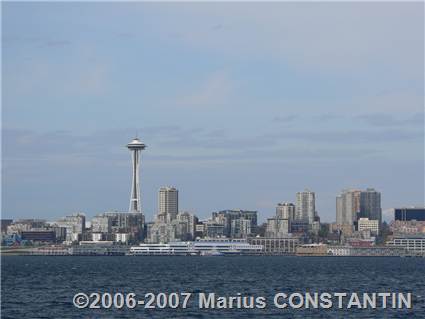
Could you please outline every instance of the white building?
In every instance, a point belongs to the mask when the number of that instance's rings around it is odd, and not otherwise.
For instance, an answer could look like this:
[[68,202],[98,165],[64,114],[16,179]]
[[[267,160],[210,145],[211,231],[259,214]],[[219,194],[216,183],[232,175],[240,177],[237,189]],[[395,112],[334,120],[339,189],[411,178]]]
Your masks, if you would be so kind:
[[39,219],[19,219],[7,226],[6,232],[8,235],[17,234],[21,234],[23,230],[24,231],[28,231],[36,229],[44,229],[47,225],[45,220]]
[[92,241],[97,242],[103,241],[102,240],[102,233],[92,233]]
[[131,234],[129,233],[115,233],[115,242],[123,243],[126,244],[130,241],[131,237]]
[[70,242],[74,242],[79,240],[80,235],[82,235],[85,230],[85,214],[81,213],[77,213],[72,215],[66,216],[60,219],[56,222],[56,226],[66,228],[66,241]]
[[30,224],[18,223],[14,223],[8,226],[7,227],[7,232],[5,232],[9,235],[16,234],[21,234],[23,230],[24,231],[30,231],[32,228]]
[[390,246],[395,247],[404,248],[411,252],[423,255],[425,255],[425,236],[421,235],[417,236],[400,236],[394,237],[392,241],[387,242],[387,245]]
[[308,222],[310,226],[314,222],[315,214],[315,193],[306,189],[302,192],[298,192],[296,195],[296,204],[295,219],[298,221]]
[[379,220],[370,220],[367,218],[359,218],[358,223],[358,231],[362,232],[360,231],[368,230],[372,233],[376,234],[377,236],[379,233]]

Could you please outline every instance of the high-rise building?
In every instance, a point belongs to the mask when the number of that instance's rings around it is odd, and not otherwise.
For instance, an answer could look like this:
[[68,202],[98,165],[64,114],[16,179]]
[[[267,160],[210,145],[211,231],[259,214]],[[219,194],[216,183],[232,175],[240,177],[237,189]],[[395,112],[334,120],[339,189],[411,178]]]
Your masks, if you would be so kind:
[[381,197],[381,193],[372,188],[367,188],[366,191],[362,191],[360,194],[360,212],[359,217],[369,218],[371,220],[378,220],[380,226],[382,221]]
[[357,219],[358,215],[360,211],[360,197],[361,191],[356,189],[346,189],[341,192],[341,194],[337,196],[336,201],[336,225],[348,225],[353,226]]
[[265,237],[272,238],[280,238],[287,237],[290,232],[290,220],[276,217],[272,218],[268,218],[267,221],[267,225],[265,235]]
[[138,138],[134,138],[128,145],[127,143],[127,147],[132,153],[132,181],[130,199],[129,212],[142,212],[141,207],[140,181],[140,155],[141,151],[145,149],[146,145],[139,140]]
[[143,214],[135,212],[134,213],[124,212],[106,212],[95,216],[98,217],[105,217],[109,219],[108,223],[110,223],[111,227],[111,231],[113,234],[120,233],[127,233],[131,240],[135,242],[142,240],[144,236],[144,226],[145,222]]
[[173,187],[161,187],[159,191],[158,202],[158,209],[159,209],[157,218],[165,222],[170,222],[176,218],[178,213],[178,190]]
[[381,225],[382,214],[381,209],[381,194],[372,188],[365,189],[367,190],[349,189],[343,190],[340,195],[337,196],[336,201],[336,223],[338,227],[347,226],[353,227],[357,222],[359,218],[367,218],[370,220],[378,220]]
[[111,233],[112,229],[112,218],[111,218],[107,216],[96,216],[92,219],[91,224],[93,233]]
[[209,238],[225,237],[225,226],[222,224],[217,224],[212,221],[207,221],[202,225],[204,225],[204,229],[203,236]]
[[275,238],[280,238],[287,237],[291,230],[291,224],[294,220],[295,216],[295,205],[291,203],[285,203],[278,203],[276,209],[276,213],[275,217],[267,219],[267,223],[265,235],[266,237]]
[[224,225],[224,234],[229,237],[232,236],[232,221],[238,219],[242,219],[249,220],[251,225],[250,226],[250,232],[255,233],[257,226],[257,211],[252,211],[237,209],[239,210],[224,210],[217,212],[212,212],[212,219],[216,224],[220,224]]
[[277,207],[276,208],[276,217],[279,218],[283,219],[294,220],[295,216],[295,205],[291,203],[283,202],[285,203],[278,203]]
[[249,219],[240,218],[232,220],[231,225],[231,237],[234,238],[244,238],[249,237],[247,236],[251,234],[251,222]]
[[177,216],[177,221],[185,225],[185,229],[186,234],[182,237],[186,237],[185,238],[181,240],[194,240],[195,236],[195,225],[197,224],[197,220],[198,220],[196,216],[187,212],[180,212]]
[[302,192],[298,192],[296,195],[296,205],[295,220],[300,221],[308,222],[309,225],[313,224],[315,216],[315,193],[311,191],[306,189],[306,190]]
[[55,226],[66,228],[66,241],[71,242],[79,241],[80,240],[82,235],[85,231],[85,214],[81,213],[75,213],[77,214],[70,215],[62,218],[58,220],[55,224]]

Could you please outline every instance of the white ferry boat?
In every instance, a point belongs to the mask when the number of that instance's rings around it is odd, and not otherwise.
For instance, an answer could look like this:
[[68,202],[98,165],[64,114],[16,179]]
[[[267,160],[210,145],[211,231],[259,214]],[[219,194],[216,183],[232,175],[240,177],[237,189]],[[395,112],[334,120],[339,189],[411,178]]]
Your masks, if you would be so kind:
[[131,246],[128,255],[158,255],[162,256],[167,255],[197,255],[198,253],[192,250],[186,242],[175,242],[167,244],[141,244],[138,246]]
[[201,255],[205,256],[214,254],[219,255],[245,255],[260,254],[263,248],[263,245],[251,245],[244,239],[199,239],[195,241],[191,241],[185,242],[181,241],[171,242],[167,244],[145,244],[145,243],[135,246],[130,247],[128,255]]

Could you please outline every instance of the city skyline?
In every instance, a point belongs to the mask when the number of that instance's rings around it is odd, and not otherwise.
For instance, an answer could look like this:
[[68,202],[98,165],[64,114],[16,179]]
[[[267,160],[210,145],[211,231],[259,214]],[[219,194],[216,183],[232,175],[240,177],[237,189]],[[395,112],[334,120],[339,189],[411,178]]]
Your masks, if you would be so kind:
[[[54,219],[80,210],[91,216],[111,210],[127,211],[131,173],[127,151],[123,147],[137,130],[150,149],[143,155],[142,204],[147,220],[152,220],[157,210],[157,190],[164,185],[172,185],[180,190],[179,206],[203,218],[215,211],[235,208],[258,210],[261,221],[273,215],[277,202],[296,202],[295,194],[307,188],[316,193],[316,209],[323,221],[335,221],[335,197],[344,188],[366,189],[370,186],[382,192],[382,209],[424,205],[423,30],[423,3],[306,4],[295,6],[290,3],[260,4],[152,4],[4,3],[3,11],[2,217],[7,218],[36,217]],[[264,26],[260,29],[251,21],[257,21]],[[27,196],[22,200],[22,186]]]
[[[140,213],[145,215],[141,207],[141,199],[143,195],[140,190],[140,164],[141,158],[140,152],[147,147],[138,137],[134,137],[126,146],[131,152],[131,185],[129,213]],[[153,214],[152,222],[157,220],[168,221],[175,219],[178,213],[188,213],[187,210],[179,210],[178,203],[178,189],[173,186],[161,186],[158,190],[158,203],[157,208]],[[304,190],[295,193],[295,199],[294,204],[290,201],[282,203],[278,202],[276,205],[276,215],[280,205],[293,205],[294,208],[293,217],[300,221],[302,220],[312,224],[316,217],[320,219],[320,215],[315,208],[316,198],[316,192],[306,188]],[[338,221],[342,214],[339,202],[341,198],[342,194],[354,192],[360,199],[361,195],[366,195],[370,193],[376,193],[376,190],[368,187],[364,192],[358,189],[342,189],[341,194],[336,196],[335,218],[332,220],[326,220],[321,222],[340,224],[346,224],[346,221],[342,222]],[[386,211],[382,211],[380,207],[381,199],[381,195],[378,191],[379,197],[379,215],[378,220],[386,221],[393,220],[392,214],[395,208],[391,208]],[[348,215],[353,217],[361,210],[361,204],[357,204],[356,209],[352,208],[356,205],[350,203],[352,212]],[[260,221],[266,224],[274,217],[267,216],[261,216]],[[87,215],[95,218],[102,214],[99,212]],[[116,209],[110,209],[105,213],[113,213],[121,211]],[[71,213],[78,214],[82,213],[86,215],[82,209]],[[420,207],[422,206],[406,205],[404,207]],[[209,213],[215,213],[221,209],[217,209]],[[13,219],[18,220],[23,217],[14,217]],[[205,221],[208,216],[205,216],[201,218]],[[37,218],[39,216],[28,216]],[[195,211],[191,213],[197,214]]]

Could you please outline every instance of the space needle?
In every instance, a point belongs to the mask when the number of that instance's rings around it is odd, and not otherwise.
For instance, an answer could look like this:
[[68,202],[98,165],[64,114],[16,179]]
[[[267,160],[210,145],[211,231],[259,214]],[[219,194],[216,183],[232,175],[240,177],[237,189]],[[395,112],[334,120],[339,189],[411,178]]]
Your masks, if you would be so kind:
[[132,184],[130,198],[129,212],[141,212],[140,184],[140,157],[141,151],[145,149],[146,145],[143,143],[136,137],[131,142],[127,144],[127,148],[131,151],[132,159]]

